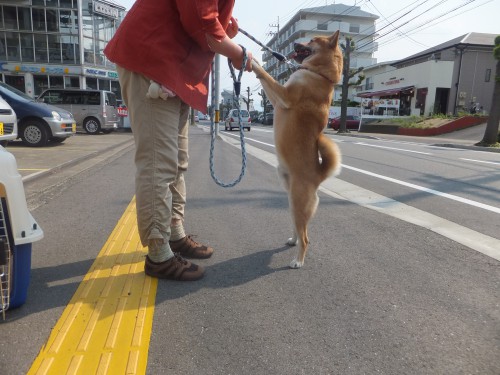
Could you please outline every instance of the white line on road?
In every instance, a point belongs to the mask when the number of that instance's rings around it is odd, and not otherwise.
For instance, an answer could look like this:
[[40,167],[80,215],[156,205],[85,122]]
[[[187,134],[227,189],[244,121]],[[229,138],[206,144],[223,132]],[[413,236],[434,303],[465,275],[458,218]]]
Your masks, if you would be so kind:
[[442,192],[414,184],[403,181],[371,172],[354,167],[343,165],[343,168],[349,169],[361,173],[391,182],[425,192],[446,198],[460,202],[466,204],[487,210],[500,214],[500,208],[492,206],[471,200],[454,195]]
[[460,160],[471,161],[473,162],[484,163],[498,165],[500,165],[500,163],[498,162],[485,161],[479,160],[470,159],[464,158],[460,158]]
[[[481,253],[499,261],[500,261],[500,240],[481,233],[413,207],[339,179],[333,177],[326,180],[320,188],[321,191],[335,198],[347,200],[359,205],[419,226],[432,231]],[[260,149],[251,145],[247,145],[247,152],[252,155],[272,166],[277,168],[277,160],[275,155],[271,153]],[[235,147],[239,148],[239,143],[235,142],[232,138],[221,137],[226,141]]]
[[410,150],[404,149],[396,148],[384,146],[376,145],[369,144],[361,142],[354,142],[354,144],[362,145],[371,147],[387,149],[392,150],[402,151],[406,152],[422,154],[427,155],[433,155],[430,153],[423,152]]

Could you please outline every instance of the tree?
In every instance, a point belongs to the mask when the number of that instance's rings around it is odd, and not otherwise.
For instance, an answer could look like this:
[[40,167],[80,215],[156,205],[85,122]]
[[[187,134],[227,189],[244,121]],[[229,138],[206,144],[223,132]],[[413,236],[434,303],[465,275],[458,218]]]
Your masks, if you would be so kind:
[[[348,91],[350,86],[356,86],[360,84],[365,79],[364,75],[360,74],[364,68],[362,67],[355,69],[350,69],[350,53],[355,47],[354,41],[350,37],[346,37],[346,41],[345,45],[341,43],[341,47],[344,52],[343,65],[343,73],[341,101],[341,115],[340,120],[339,133],[344,133],[348,132],[346,125],[347,110],[348,104]],[[349,82],[354,76],[358,75],[358,79],[354,82]]]
[[490,146],[494,145],[498,143],[500,119],[500,36],[495,37],[495,46],[493,51],[494,57],[497,61],[496,65],[495,82],[494,90],[490,109],[490,113],[485,131],[485,133],[481,142],[477,143],[477,145],[482,146]]

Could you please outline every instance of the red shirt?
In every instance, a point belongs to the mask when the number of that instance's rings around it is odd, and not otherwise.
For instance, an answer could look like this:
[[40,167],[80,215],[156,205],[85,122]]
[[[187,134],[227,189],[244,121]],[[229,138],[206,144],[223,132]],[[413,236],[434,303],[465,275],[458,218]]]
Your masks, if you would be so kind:
[[209,48],[205,34],[213,35],[218,41],[223,38],[230,20],[235,0],[137,0],[120,25],[113,38],[107,45],[104,51],[109,60],[128,70],[139,73],[165,86],[175,92],[183,101],[201,112],[206,113],[207,107],[209,73],[214,54]]

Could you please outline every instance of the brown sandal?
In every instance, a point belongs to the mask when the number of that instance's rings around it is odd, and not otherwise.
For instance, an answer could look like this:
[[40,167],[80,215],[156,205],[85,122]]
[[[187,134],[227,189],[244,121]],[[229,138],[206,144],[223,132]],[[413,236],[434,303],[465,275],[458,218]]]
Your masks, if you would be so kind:
[[149,257],[146,255],[145,264],[145,272],[147,275],[161,279],[165,279],[181,281],[194,281],[204,277],[204,271],[203,267],[194,264],[187,260],[182,258],[179,254],[174,254],[173,257],[164,262],[158,263],[151,261]]

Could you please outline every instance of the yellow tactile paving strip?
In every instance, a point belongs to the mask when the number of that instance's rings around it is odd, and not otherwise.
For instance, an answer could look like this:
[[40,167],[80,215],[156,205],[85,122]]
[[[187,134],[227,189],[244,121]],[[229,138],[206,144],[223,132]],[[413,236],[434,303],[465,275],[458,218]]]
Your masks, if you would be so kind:
[[146,276],[143,271],[145,250],[140,243],[136,222],[135,199],[133,199],[102,249],[54,328],[48,340],[33,363],[28,374],[83,374],[145,374],[153,317],[157,285],[157,280]]

